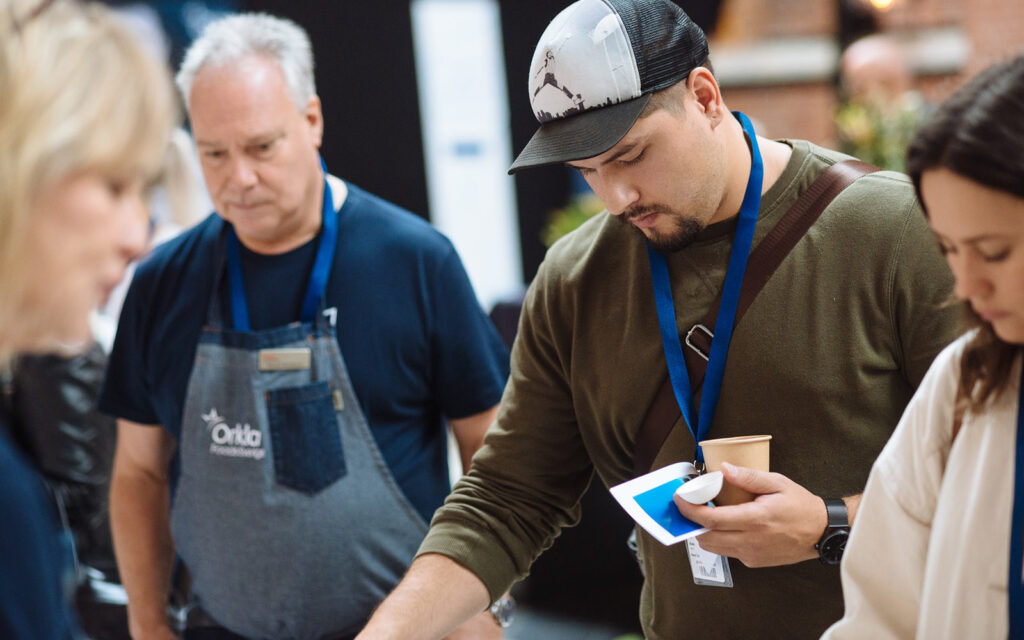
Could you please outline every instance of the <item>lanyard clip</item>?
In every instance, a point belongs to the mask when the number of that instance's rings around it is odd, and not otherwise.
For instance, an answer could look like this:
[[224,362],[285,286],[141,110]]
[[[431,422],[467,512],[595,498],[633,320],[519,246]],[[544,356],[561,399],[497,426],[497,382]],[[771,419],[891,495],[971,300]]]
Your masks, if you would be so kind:
[[704,461],[698,461],[695,459],[692,465],[696,468],[698,476],[706,473],[706,466]]

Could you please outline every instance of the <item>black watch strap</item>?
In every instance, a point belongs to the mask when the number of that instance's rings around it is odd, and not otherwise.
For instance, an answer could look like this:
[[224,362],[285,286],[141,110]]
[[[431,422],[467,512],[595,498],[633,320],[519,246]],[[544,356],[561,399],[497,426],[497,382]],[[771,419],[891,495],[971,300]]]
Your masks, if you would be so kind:
[[841,499],[823,499],[827,513],[827,520],[826,533],[830,528],[841,527],[849,527],[848,513],[845,501]]
[[823,564],[832,565],[838,564],[841,560],[849,533],[849,519],[845,502],[841,499],[823,499],[826,508],[827,518],[827,525],[819,541],[815,546],[819,554],[819,559]]

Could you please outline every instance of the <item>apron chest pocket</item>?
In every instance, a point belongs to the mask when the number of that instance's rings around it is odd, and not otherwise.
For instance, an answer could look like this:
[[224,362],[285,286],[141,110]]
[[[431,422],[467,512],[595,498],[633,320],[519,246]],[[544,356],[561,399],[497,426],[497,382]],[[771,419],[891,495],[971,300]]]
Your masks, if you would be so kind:
[[346,474],[339,423],[336,416],[331,389],[326,381],[302,386],[269,390],[266,397],[270,434],[273,448],[275,476],[279,484],[309,494],[314,494],[329,486]]

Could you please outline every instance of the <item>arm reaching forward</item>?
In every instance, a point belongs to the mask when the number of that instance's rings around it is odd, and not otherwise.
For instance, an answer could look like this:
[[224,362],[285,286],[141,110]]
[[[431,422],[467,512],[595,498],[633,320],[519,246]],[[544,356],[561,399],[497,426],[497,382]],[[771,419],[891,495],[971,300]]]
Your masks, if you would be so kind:
[[378,608],[363,631],[357,636],[357,640],[438,640],[445,637],[463,623],[489,607],[489,594],[484,584],[471,572],[447,557],[437,554],[425,554],[414,561],[402,581]]

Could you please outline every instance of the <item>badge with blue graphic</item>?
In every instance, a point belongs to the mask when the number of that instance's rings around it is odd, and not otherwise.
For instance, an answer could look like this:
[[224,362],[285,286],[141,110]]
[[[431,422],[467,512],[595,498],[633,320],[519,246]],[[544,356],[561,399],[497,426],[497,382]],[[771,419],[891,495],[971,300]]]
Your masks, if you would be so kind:
[[684,482],[686,478],[698,474],[692,463],[682,462],[665,467],[610,488],[612,495],[632,518],[651,535],[665,545],[671,545],[699,535],[708,530],[682,516],[673,502],[673,494]]

